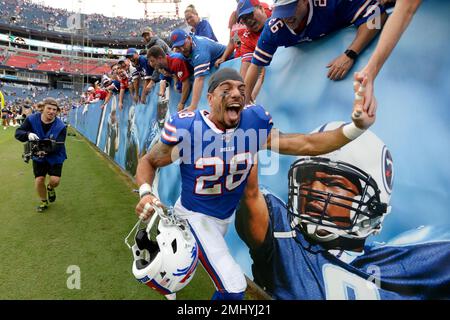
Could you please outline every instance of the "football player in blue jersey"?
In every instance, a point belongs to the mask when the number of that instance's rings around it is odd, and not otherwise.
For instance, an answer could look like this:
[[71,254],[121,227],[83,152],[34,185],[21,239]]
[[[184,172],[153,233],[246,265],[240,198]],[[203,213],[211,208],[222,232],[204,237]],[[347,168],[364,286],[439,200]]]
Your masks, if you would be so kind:
[[359,136],[375,121],[375,117],[369,117],[361,111],[360,105],[363,101],[359,95],[355,96],[353,122],[334,130],[307,135],[299,134],[283,134],[273,127],[271,115],[260,105],[244,106],[245,94],[245,85],[241,76],[236,70],[224,68],[213,74],[209,81],[207,98],[211,111],[199,110],[192,112],[183,111],[171,116],[164,126],[160,139],[139,162],[136,175],[136,181],[139,186],[140,200],[136,207],[136,214],[145,221],[154,213],[151,204],[160,205],[152,187],[157,169],[180,159],[181,185],[181,195],[175,206],[175,213],[188,221],[199,246],[199,259],[215,284],[216,291],[212,299],[242,299],[246,288],[246,281],[242,271],[231,255],[224,239],[226,231],[242,195],[257,152],[262,149],[270,149],[279,153],[291,155],[318,155],[336,150]]
[[[217,59],[221,58],[227,47],[208,38],[200,36],[188,35],[183,29],[175,29],[171,35],[172,47],[184,55],[193,69],[194,73],[194,82],[192,90],[192,96],[191,103],[189,107],[189,111],[194,111],[198,106],[201,96],[205,77],[210,74],[210,69],[213,68]],[[229,59],[233,57],[231,56],[226,58]]]
[[251,64],[246,74],[245,81],[247,88],[247,104],[250,100],[250,95],[255,85],[261,69],[269,65],[278,47],[283,46],[287,47],[296,45],[302,42],[315,40],[350,25],[354,25],[358,28],[355,38],[342,54],[327,65],[329,69],[327,76],[334,81],[344,78],[353,65],[358,56],[381,29],[387,17],[384,8],[375,0],[356,0],[352,1],[344,0],[275,0],[272,16],[265,24],[252,58]]
[[[253,169],[249,176],[244,199],[236,215],[236,229],[249,248],[253,261],[252,270],[255,281],[276,299],[450,299],[450,238],[430,239],[419,239],[424,234],[419,229],[408,235],[409,241],[372,245],[366,243],[368,236],[380,232],[384,218],[390,211],[389,203],[393,186],[394,172],[393,160],[387,146],[369,129],[357,139],[338,150],[319,157],[302,157],[293,163],[289,171],[289,195],[287,204],[269,192],[258,188],[257,165]],[[340,121],[323,125],[317,132],[324,132],[338,128],[344,124]]]

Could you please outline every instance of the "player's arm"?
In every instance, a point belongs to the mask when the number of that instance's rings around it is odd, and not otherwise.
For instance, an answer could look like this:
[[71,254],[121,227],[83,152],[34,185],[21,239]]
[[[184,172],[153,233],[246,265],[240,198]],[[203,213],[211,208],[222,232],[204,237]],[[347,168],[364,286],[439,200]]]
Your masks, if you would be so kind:
[[220,64],[221,64],[226,61],[227,61],[228,57],[233,53],[234,49],[234,42],[231,36],[230,39],[226,48],[223,54],[220,58],[216,60],[215,65],[216,68],[219,68]]
[[376,77],[385,62],[398,42],[401,36],[406,29],[413,17],[416,11],[421,4],[421,0],[397,0],[395,4],[394,10],[387,21],[381,34],[377,45],[366,67],[370,70],[372,76]]
[[[405,31],[421,3],[421,0],[397,0],[393,12],[388,19],[382,31],[377,45],[366,66],[359,72],[355,74],[355,80],[360,81],[365,74],[368,79],[367,89],[365,93],[365,103],[363,107],[366,111],[369,107],[373,96],[373,87],[374,81],[385,62],[398,42],[404,31]],[[369,114],[372,114],[372,110],[369,110]]]
[[241,60],[240,74],[244,80],[246,76],[246,75],[250,65],[252,64],[248,61],[245,61]]
[[298,133],[292,134],[286,134],[279,131],[277,128],[273,128],[267,142],[267,148],[282,154],[291,155],[302,155],[315,156],[328,153],[340,148],[351,141],[343,134],[342,127],[335,130],[320,133],[308,134],[302,134]]
[[204,76],[199,76],[194,79],[194,81],[192,93],[192,98],[191,103],[189,107],[189,111],[194,111],[198,106],[200,100],[203,87],[204,83]]
[[[253,55],[244,80],[246,87],[246,98],[245,103],[246,105],[250,104],[252,99],[256,99],[256,96],[252,96],[259,76],[263,71],[263,69],[271,63],[273,56],[278,48],[277,35],[284,26],[284,23],[278,19],[268,19],[265,24],[257,43],[256,47],[252,49]],[[246,46],[244,42],[243,49],[245,51]]]
[[136,77],[133,81],[134,95],[133,99],[136,104],[139,100],[139,91],[140,77]]
[[[364,86],[360,86],[357,82],[354,87],[355,93],[355,98],[353,106],[352,118],[352,122],[340,128],[330,131],[308,134],[285,134],[276,129],[272,129],[268,138],[266,145],[267,148],[280,153],[290,155],[301,155],[314,156],[328,153],[338,149],[359,136],[375,122],[375,116],[370,117],[367,112],[362,110]],[[363,84],[367,84],[367,78],[365,78]],[[375,99],[372,103],[376,103]]]
[[153,183],[157,169],[168,165],[175,161],[178,157],[178,148],[173,145],[168,145],[159,141],[152,147],[150,151],[139,160],[136,173],[136,183],[140,186],[139,193],[141,198],[135,210],[137,215],[144,220],[147,220],[152,214],[153,210],[145,207],[147,203],[158,205],[159,201],[153,194],[151,187]]
[[189,107],[189,111],[195,111],[197,108],[201,97],[202,91],[204,84],[205,77],[210,74],[211,60],[211,54],[208,50],[207,52],[199,52],[198,56],[193,64],[194,80],[192,92],[192,96],[191,103]]
[[165,79],[161,79],[159,83],[160,83],[160,89],[158,95],[163,98],[165,98],[165,93],[167,86],[167,81]]
[[[265,75],[265,69],[264,67],[260,67],[258,71],[259,73],[253,89],[251,93],[251,98],[249,99],[249,103],[251,101],[255,101],[258,94],[263,84]],[[241,65],[240,72],[241,76],[245,79],[249,68],[252,65],[251,62],[242,60]]]
[[263,243],[267,233],[269,224],[269,212],[263,195],[260,191],[258,185],[258,168],[256,163],[252,169],[248,177],[247,183],[239,210],[236,213],[235,227],[238,234],[250,249],[258,249]]
[[261,89],[264,82],[266,71],[266,69],[261,67],[257,82],[254,89],[253,90],[252,95],[252,99],[255,100]]
[[145,104],[146,103],[146,99],[148,94],[155,84],[155,81],[152,79],[148,79],[150,80],[147,80],[143,91],[141,97],[141,103]]
[[134,80],[132,76],[133,75],[129,76],[128,85],[129,92],[132,99],[134,96],[134,86],[133,82]]
[[[241,52],[242,54],[240,72],[241,76],[245,79],[249,68],[252,64],[252,60],[254,55],[255,49],[254,43],[250,41],[243,41],[241,45]],[[264,79],[265,69],[262,65],[258,65],[259,67],[257,68],[258,72],[256,80],[253,85],[254,78],[249,79],[249,83],[251,82],[252,87],[253,87],[251,91],[247,90],[247,94],[251,94],[248,100],[247,105],[251,101],[255,101],[258,94],[262,86]]]
[[260,73],[264,67],[251,63],[248,68],[246,74],[244,81],[246,86],[245,99],[245,104],[247,105],[251,103],[254,97],[252,97],[252,93],[254,89]]
[[130,83],[129,90],[130,88],[130,93],[134,102],[137,103],[139,96],[138,97],[139,91],[139,79],[140,75],[136,68],[134,66],[130,65],[131,80]]
[[190,78],[188,78],[183,81],[182,82],[182,91],[180,101],[178,105],[178,110],[182,110],[184,107],[189,96],[189,95],[191,88],[191,83],[189,79]]
[[119,108],[122,112],[123,106],[123,99],[125,92],[125,88],[121,86],[119,96]]

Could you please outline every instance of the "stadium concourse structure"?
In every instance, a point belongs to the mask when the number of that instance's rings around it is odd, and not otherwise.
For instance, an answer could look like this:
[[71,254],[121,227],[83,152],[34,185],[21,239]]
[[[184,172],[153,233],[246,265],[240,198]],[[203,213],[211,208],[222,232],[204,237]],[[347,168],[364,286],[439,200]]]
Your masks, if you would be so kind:
[[87,15],[49,7],[27,1],[2,0],[0,10],[0,81],[26,85],[31,84],[38,87],[72,91],[74,95],[79,95],[88,83],[92,83],[110,70],[110,65],[126,52],[127,47],[144,48],[141,32],[144,27],[152,27],[156,34],[163,38],[167,38],[169,30],[184,24],[183,19],[159,17],[151,19],[131,19],[120,17],[111,18],[99,14]]

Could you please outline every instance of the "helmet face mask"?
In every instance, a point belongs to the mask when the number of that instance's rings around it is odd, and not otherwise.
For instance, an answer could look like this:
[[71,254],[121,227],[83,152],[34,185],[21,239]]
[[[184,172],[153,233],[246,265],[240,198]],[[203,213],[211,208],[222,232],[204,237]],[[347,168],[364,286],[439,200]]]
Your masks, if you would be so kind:
[[[380,202],[380,191],[372,177],[352,165],[341,162],[334,162],[328,159],[316,157],[317,158],[304,158],[297,161],[292,165],[289,174],[289,190],[288,211],[291,216],[291,220],[302,222],[299,224],[293,223],[305,231],[306,225],[311,224],[321,228],[314,228],[318,230],[324,230],[343,237],[359,238],[368,236],[364,234],[358,235],[358,230],[370,221],[375,222],[387,211],[387,205]],[[343,182],[337,182],[327,177],[344,177],[353,186],[353,190],[348,189]],[[316,189],[312,188],[314,180],[318,180],[327,188]],[[346,212],[347,216],[331,215],[330,211],[337,211],[335,207],[339,207],[341,212]],[[346,195],[331,191],[342,188]],[[309,203],[315,203],[315,206],[310,206]],[[307,213],[310,209],[314,214]],[[321,239],[328,239],[331,237],[324,237]],[[321,179],[318,173],[323,174]]]
[[[357,240],[365,240],[368,236],[380,232],[384,218],[390,211],[389,201],[393,184],[393,162],[389,151],[381,140],[368,129],[363,135],[336,151],[319,157],[301,157],[291,165],[289,172],[289,188],[288,213],[292,228],[296,229],[317,242],[326,242],[334,240],[340,237]],[[332,122],[312,132],[332,130],[341,127],[344,122]]]
[[[133,274],[138,281],[145,284],[155,290],[164,295],[169,295],[178,291],[185,287],[192,279],[195,273],[198,261],[198,245],[186,221],[173,215],[159,215],[156,212],[145,229],[141,229],[136,233],[135,240],[135,244],[131,247],[134,259],[132,269]],[[157,229],[157,236],[153,238],[151,230],[156,221],[156,216],[160,217]]]

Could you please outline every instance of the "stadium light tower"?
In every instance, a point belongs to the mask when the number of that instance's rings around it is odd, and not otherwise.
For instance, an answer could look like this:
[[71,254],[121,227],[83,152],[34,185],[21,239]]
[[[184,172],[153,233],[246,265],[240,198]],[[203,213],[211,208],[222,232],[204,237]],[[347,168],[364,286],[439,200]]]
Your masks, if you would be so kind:
[[153,4],[175,4],[175,12],[174,16],[179,17],[179,4],[182,0],[138,0],[139,3],[143,3],[145,8],[145,18],[147,19],[151,16],[153,16],[157,14],[161,14],[164,13],[168,15],[169,15],[173,14],[173,10],[161,11],[151,11],[151,15],[149,13],[148,9],[148,5]]

